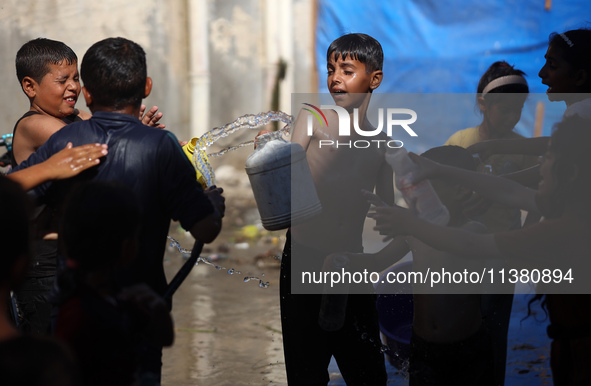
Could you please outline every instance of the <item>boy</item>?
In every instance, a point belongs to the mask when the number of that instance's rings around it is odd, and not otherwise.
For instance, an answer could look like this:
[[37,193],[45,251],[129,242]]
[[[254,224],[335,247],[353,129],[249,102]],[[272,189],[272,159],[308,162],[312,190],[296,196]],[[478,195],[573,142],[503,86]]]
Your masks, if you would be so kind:
[[[75,108],[80,90],[77,57],[71,48],[61,42],[42,38],[37,38],[26,43],[18,50],[15,61],[17,77],[24,93],[29,98],[30,108],[15,124],[13,134],[12,168],[16,166],[39,148],[50,136],[68,123],[89,118],[90,114],[82,112]],[[57,235],[50,211],[43,210],[36,220],[37,233],[33,238],[33,254],[25,280],[14,294],[19,311],[19,328],[24,331],[40,334],[51,334],[51,305],[48,299],[55,278],[57,249]]]
[[[81,68],[81,74],[85,85],[82,90],[87,104],[93,115],[90,119],[66,126],[52,136],[39,150],[18,166],[17,171],[44,160],[70,142],[76,145],[88,143],[106,143],[109,148],[109,156],[104,158],[104,162],[74,179],[43,185],[35,189],[35,194],[55,208],[76,180],[118,181],[132,188],[136,195],[142,212],[140,233],[139,258],[124,272],[120,272],[120,283],[126,285],[145,283],[160,295],[164,293],[167,285],[162,262],[171,219],[177,220],[198,239],[207,243],[213,241],[220,231],[225,207],[221,189],[213,187],[204,192],[194,177],[195,173],[172,133],[146,126],[137,118],[141,107],[141,100],[150,94],[152,83],[147,74],[145,52],[138,44],[123,38],[109,38],[94,44],[85,54]],[[161,363],[161,347],[146,344],[142,365],[142,371],[154,373],[159,378]]]
[[129,385],[138,383],[138,357],[135,346],[140,338],[145,337],[165,346],[171,346],[174,336],[172,320],[165,300],[144,284],[121,288],[116,282],[114,273],[117,269],[128,265],[136,258],[140,211],[135,196],[129,187],[117,183],[103,182],[89,182],[76,188],[67,200],[60,229],[60,240],[68,265],[58,276],[58,282],[63,290],[55,332],[55,336],[67,343],[77,356],[85,385]]
[[[438,284],[432,288],[427,284],[413,283],[413,327],[409,363],[410,385],[494,385],[493,370],[492,342],[482,323],[480,288],[466,290],[456,285]],[[423,273],[428,271],[441,272],[443,268],[448,272],[461,272],[474,264],[469,261],[456,259],[453,255],[432,248],[411,236],[398,236],[385,248],[373,255],[350,255],[351,265],[368,267],[368,260],[372,260],[370,269],[378,271],[404,257],[410,249],[413,253],[413,271]],[[435,180],[431,182],[442,203],[448,208],[450,216],[448,226],[476,233],[484,233],[487,229],[481,224],[470,221],[463,213],[463,205],[473,193],[458,184]],[[441,146],[427,151],[422,156],[440,163],[472,171],[476,171],[476,164],[469,151],[457,146]],[[384,206],[374,195],[366,192],[366,197],[377,206]]]
[[[13,168],[26,159],[42,145],[49,137],[67,124],[89,118],[91,114],[74,108],[81,90],[79,79],[77,56],[71,48],[61,42],[44,38],[37,38],[24,44],[17,53],[15,62],[17,77],[23,91],[29,99],[30,109],[16,122],[13,133],[13,148],[11,164]],[[15,291],[15,296],[20,312],[19,328],[24,331],[50,335],[51,329],[50,315],[51,309],[48,299],[55,278],[57,249],[57,237],[54,214],[46,210],[42,210],[36,220],[38,233],[33,240],[33,254],[26,278],[20,288]],[[143,120],[147,124],[155,124],[161,115],[157,116],[153,107]]]
[[29,218],[31,205],[26,194],[17,183],[4,176],[0,176],[0,202],[10,203],[3,208],[3,220],[0,224],[0,241],[3,246],[2,257],[0,261],[0,326],[0,371],[2,375],[2,383],[11,385],[22,384],[38,386],[44,385],[53,386],[63,385],[72,386],[81,384],[77,376],[77,369],[74,358],[61,344],[47,337],[36,337],[23,334],[15,328],[6,311],[8,307],[9,294],[24,277],[30,250],[29,238],[30,234]]
[[[393,202],[392,170],[384,160],[385,149],[374,147],[367,149],[320,147],[320,140],[340,140],[337,114],[331,110],[324,110],[328,124],[325,128],[314,121],[313,134],[307,135],[308,111],[301,111],[294,125],[292,141],[300,144],[305,149],[308,162],[322,208],[322,213],[308,221],[290,228],[282,259],[280,281],[282,330],[288,383],[296,385],[328,384],[329,378],[327,368],[333,355],[347,384],[381,385],[387,382],[383,352],[373,342],[379,342],[379,330],[374,297],[369,295],[349,295],[347,305],[347,316],[343,327],[337,331],[324,331],[318,323],[322,294],[292,294],[292,278],[299,278],[302,270],[321,271],[325,257],[334,252],[361,252],[363,226],[369,205],[362,195],[361,190],[375,190],[386,202]],[[382,71],[383,53],[380,43],[368,35],[355,33],[342,36],[334,41],[327,50],[328,89],[337,105],[347,110],[353,131],[353,119],[358,117],[357,125],[365,131],[374,129],[365,117],[372,92],[380,85],[383,75]],[[368,139],[354,133],[345,140]],[[382,132],[379,138],[388,139]]]

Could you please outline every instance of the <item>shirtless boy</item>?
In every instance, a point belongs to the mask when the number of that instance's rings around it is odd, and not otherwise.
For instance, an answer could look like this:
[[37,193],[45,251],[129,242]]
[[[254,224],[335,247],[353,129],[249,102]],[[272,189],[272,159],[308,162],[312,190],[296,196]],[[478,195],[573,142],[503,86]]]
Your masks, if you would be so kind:
[[[385,385],[387,380],[383,353],[374,342],[379,342],[379,330],[374,296],[368,295],[349,295],[344,326],[336,331],[325,332],[318,323],[322,294],[292,294],[292,277],[298,277],[303,263],[308,271],[321,271],[325,257],[334,252],[361,252],[363,226],[369,205],[362,194],[362,189],[373,191],[374,187],[383,200],[392,203],[393,197],[392,170],[385,161],[385,149],[376,146],[365,149],[320,146],[320,140],[345,140],[339,136],[339,120],[335,111],[323,110],[328,124],[323,126],[315,120],[311,137],[307,130],[309,111],[301,110],[292,133],[292,141],[301,144],[305,151],[323,212],[309,221],[291,227],[283,254],[280,281],[282,328],[288,384],[325,385],[330,381],[327,369],[333,355],[346,383],[360,385]],[[354,108],[358,111],[358,125],[364,131],[374,130],[366,116],[371,94],[381,84],[383,55],[379,42],[365,34],[349,34],[336,39],[327,50],[328,89],[336,105],[347,110],[350,118],[352,136],[347,136],[346,140],[366,139],[353,130]],[[389,139],[382,132],[380,139]]]

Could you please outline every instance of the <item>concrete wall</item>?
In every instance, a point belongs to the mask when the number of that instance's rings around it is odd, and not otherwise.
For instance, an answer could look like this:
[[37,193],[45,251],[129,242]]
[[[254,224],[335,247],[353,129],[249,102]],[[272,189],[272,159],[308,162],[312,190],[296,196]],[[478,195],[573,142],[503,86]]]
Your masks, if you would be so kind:
[[[3,132],[10,132],[17,119],[29,108],[28,100],[21,90],[15,75],[14,60],[16,53],[22,44],[37,37],[44,37],[62,41],[69,45],[77,54],[80,62],[87,48],[95,42],[107,37],[120,36],[133,40],[142,45],[147,54],[149,75],[154,79],[154,94],[146,100],[148,104],[157,104],[166,114],[165,122],[174,131],[180,133],[188,121],[188,112],[185,106],[189,86],[184,81],[182,75],[187,73],[186,47],[187,37],[187,21],[184,0],[146,0],[139,2],[128,2],[119,0],[85,1],[74,2],[61,0],[44,1],[24,0],[3,0],[0,10],[0,75],[4,86],[0,94],[2,113],[0,117]],[[77,107],[88,111],[81,95]]]
[[[0,75],[3,87],[0,96],[2,133],[11,132],[15,122],[29,108],[27,99],[21,90],[15,75],[14,57],[21,45],[31,39],[45,37],[66,42],[77,54],[80,62],[87,48],[95,42],[106,37],[121,36],[138,42],[145,49],[148,59],[148,72],[155,82],[152,94],[145,102],[149,105],[158,105],[165,114],[164,124],[179,137],[185,139],[231,121],[243,114],[263,112],[270,109],[271,94],[279,59],[287,61],[287,75],[282,84],[280,109],[290,112],[290,92],[311,92],[313,61],[313,0],[145,0],[132,2],[120,0],[82,0],[78,1],[54,0],[3,0],[0,10]],[[241,133],[219,145],[223,145],[254,137],[254,133]],[[77,107],[87,110],[81,95]]]

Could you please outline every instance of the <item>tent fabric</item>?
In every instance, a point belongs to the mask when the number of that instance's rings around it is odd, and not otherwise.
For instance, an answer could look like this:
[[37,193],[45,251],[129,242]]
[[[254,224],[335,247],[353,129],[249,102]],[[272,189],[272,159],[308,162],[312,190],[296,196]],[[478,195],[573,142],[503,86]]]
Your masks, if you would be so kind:
[[[332,41],[343,34],[356,32],[365,33],[374,37],[381,43],[384,51],[384,79],[378,91],[382,93],[475,93],[479,78],[494,61],[504,60],[525,72],[531,93],[545,93],[546,89],[537,74],[545,62],[544,58],[550,33],[561,32],[571,29],[591,27],[591,3],[587,0],[549,1],[550,9],[546,10],[544,0],[482,0],[478,1],[458,0],[441,1],[429,0],[359,1],[343,0],[339,1],[317,0],[316,46],[317,70],[319,74],[318,92],[326,92],[326,50]],[[549,136],[553,122],[559,120],[566,106],[562,102],[548,104],[542,133]],[[531,136],[534,117],[533,109],[525,109],[522,120],[516,130],[527,136]]]

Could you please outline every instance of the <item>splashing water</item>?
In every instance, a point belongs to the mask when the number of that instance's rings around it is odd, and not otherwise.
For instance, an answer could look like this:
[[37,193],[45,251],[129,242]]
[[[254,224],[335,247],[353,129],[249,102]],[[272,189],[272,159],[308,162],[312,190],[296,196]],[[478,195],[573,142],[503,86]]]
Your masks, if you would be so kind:
[[[221,138],[226,137],[239,130],[246,129],[255,129],[266,125],[274,121],[279,121],[286,124],[282,129],[259,136],[259,138],[226,148],[216,153],[209,154],[209,157],[217,157],[236,149],[257,143],[279,138],[284,134],[289,132],[293,120],[292,116],[280,111],[268,111],[268,112],[256,114],[249,114],[239,117],[234,121],[223,126],[214,128],[200,137],[191,139],[190,144],[194,146],[192,153],[191,160],[196,170],[200,173],[204,180],[202,183],[208,186],[214,185],[214,181],[215,175],[206,155],[205,149]],[[196,262],[197,266],[201,261],[205,264],[213,266],[216,270],[227,270],[227,273],[231,275],[241,273],[232,268],[228,269],[224,267],[219,266],[204,258],[199,256]],[[191,250],[186,249],[181,246],[179,242],[170,236],[166,236],[171,241],[170,246],[177,249],[183,254],[191,254]],[[259,280],[259,287],[264,288],[269,288],[269,283],[253,277],[248,277],[243,280],[247,282],[254,279]]]
[[404,358],[397,352],[389,347],[389,346],[382,343],[381,339],[374,339],[365,331],[365,326],[360,326],[355,323],[355,329],[360,335],[361,340],[367,342],[377,349],[382,354],[386,353],[391,356],[397,357],[401,365],[400,366],[399,371],[403,378],[408,381],[409,377],[408,369],[409,371],[409,362],[408,358],[404,357]]
[[[281,137],[285,133],[289,133],[293,120],[292,116],[280,111],[270,111],[264,113],[243,115],[234,121],[223,126],[212,129],[201,136],[192,138],[187,145],[190,153],[189,157],[200,178],[200,182],[206,186],[210,186],[214,185],[215,175],[207,157],[218,157],[230,151],[254,144],[260,141],[269,140]],[[248,141],[240,144],[228,147],[216,153],[206,154],[204,151],[216,141],[242,129],[255,129],[263,126],[273,121],[279,121],[286,124],[283,128],[277,131],[262,135],[255,140]]]
[[252,280],[256,281],[257,279],[259,282],[259,287],[264,288],[268,288],[270,284],[268,283],[270,282],[265,282],[257,277],[245,277],[244,280],[244,282],[248,282]]
[[[229,269],[221,266],[216,265],[207,259],[200,256],[197,260],[196,265],[200,262],[209,265],[213,267],[217,270],[226,270],[227,274],[231,275],[238,274],[242,273],[232,268]],[[179,242],[170,236],[166,236],[170,241],[170,247],[176,248],[180,253],[186,254],[190,254],[191,250],[184,249]],[[243,281],[248,282],[252,280],[258,280],[259,282],[258,286],[261,288],[269,288],[270,284],[269,282],[265,282],[261,279],[257,277],[245,277]],[[264,276],[264,274],[261,275]]]
[[[229,135],[239,130],[246,129],[254,129],[264,126],[273,121],[280,121],[287,125],[283,128],[270,134],[278,136],[290,130],[293,120],[292,116],[280,111],[268,111],[270,112],[260,113],[255,115],[251,114],[245,115],[240,117],[234,121],[223,126],[215,128],[205,133],[198,141],[196,148],[203,150],[210,146],[216,141]],[[225,150],[216,154],[222,155],[230,149],[241,147],[255,142],[253,140],[237,146]],[[214,156],[213,154],[209,156]]]

